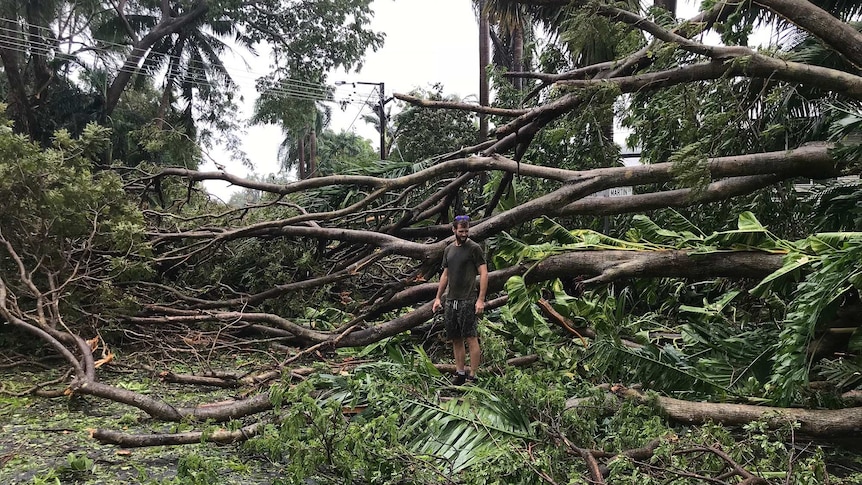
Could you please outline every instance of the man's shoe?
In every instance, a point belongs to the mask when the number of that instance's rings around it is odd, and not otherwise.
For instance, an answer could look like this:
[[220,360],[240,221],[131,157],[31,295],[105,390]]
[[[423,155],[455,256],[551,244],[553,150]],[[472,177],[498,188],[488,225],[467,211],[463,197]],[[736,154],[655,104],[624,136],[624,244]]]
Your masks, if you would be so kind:
[[456,373],[454,379],[452,380],[452,384],[456,386],[459,386],[464,385],[467,379],[468,378],[466,374],[460,373]]
[[466,383],[469,384],[474,385],[478,385],[479,381],[479,378],[476,376],[466,376]]

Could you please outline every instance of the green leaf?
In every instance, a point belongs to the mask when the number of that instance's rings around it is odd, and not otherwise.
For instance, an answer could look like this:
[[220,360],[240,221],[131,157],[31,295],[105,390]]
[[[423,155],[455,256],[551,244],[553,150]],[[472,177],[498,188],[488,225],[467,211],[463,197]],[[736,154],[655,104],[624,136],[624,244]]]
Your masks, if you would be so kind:
[[766,228],[758,221],[754,214],[749,211],[745,211],[739,215],[738,222],[738,228],[740,231],[755,232],[766,232]]
[[811,263],[810,256],[795,254],[785,258],[783,266],[760,281],[755,287],[750,290],[750,293],[755,296],[761,296],[771,287],[772,283],[797,270]]

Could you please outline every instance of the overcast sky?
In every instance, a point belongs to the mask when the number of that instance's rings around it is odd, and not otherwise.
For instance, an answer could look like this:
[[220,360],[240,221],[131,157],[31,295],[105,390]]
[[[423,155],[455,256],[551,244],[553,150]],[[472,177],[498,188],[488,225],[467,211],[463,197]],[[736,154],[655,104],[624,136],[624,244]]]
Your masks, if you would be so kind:
[[[329,81],[384,83],[387,99],[395,92],[406,93],[417,87],[428,87],[438,82],[443,84],[445,94],[476,98],[478,91],[478,27],[470,0],[374,0],[372,7],[375,12],[371,28],[386,34],[385,44],[376,52],[368,52],[361,73],[333,73]],[[371,111],[360,103],[366,98],[377,99],[375,87],[366,85],[346,85],[336,87],[335,99],[350,97],[358,101],[348,105],[345,111],[333,103],[333,119],[330,127],[336,131],[349,130],[371,140],[374,147],[379,147],[379,136],[373,126],[364,123],[359,117],[360,113],[368,115]],[[243,148],[253,163],[256,174],[265,175],[278,171],[277,151],[283,136],[279,128],[274,126],[256,126],[248,129],[247,135],[243,137]],[[229,64],[229,70],[242,88],[245,101],[241,115],[246,118],[250,115],[255,100],[254,79],[264,74],[268,65],[268,58],[254,60],[247,56],[246,61],[253,64],[247,68],[241,60]],[[225,166],[229,172],[244,177],[251,172],[239,163],[232,162],[216,149],[209,154],[209,159],[201,166],[201,170],[215,170],[214,160]],[[234,189],[221,182],[206,182],[207,190],[227,200]]]
[[[405,94],[418,87],[426,88],[438,82],[443,85],[445,94],[475,100],[478,96],[478,27],[471,0],[373,0],[372,7],[375,13],[372,23],[373,30],[386,33],[385,44],[376,52],[368,51],[361,73],[333,73],[329,81],[384,83],[386,99],[396,92]],[[360,102],[365,99],[377,100],[373,85],[346,85],[337,87],[335,99],[350,97],[357,101],[348,105],[345,111],[333,103],[333,120],[330,126],[334,131],[350,130],[372,141],[373,146],[379,147],[379,136],[374,128],[359,119],[361,114],[367,114],[371,111]],[[249,128],[243,139],[243,148],[254,165],[254,172],[260,175],[267,175],[278,171],[277,151],[283,136],[278,126],[257,126]],[[266,74],[269,61],[265,56],[257,59],[246,57],[247,66],[239,58],[234,62],[227,61],[228,69],[242,89],[245,101],[241,115],[246,120],[250,115],[257,95],[254,88],[255,79]],[[230,173],[247,177],[251,172],[246,167],[234,162],[218,149],[207,154],[207,161],[201,166],[201,170],[215,170],[214,160],[225,166]],[[207,190],[226,200],[235,189],[221,182],[206,182]],[[680,0],[677,15],[685,18],[695,14],[700,0]]]

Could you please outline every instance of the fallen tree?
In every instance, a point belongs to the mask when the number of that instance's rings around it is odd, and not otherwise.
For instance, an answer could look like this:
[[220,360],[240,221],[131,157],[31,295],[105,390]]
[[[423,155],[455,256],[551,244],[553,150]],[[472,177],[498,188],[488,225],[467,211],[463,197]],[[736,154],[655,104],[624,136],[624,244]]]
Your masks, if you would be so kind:
[[606,385],[600,387],[607,389],[607,394],[602,398],[571,398],[566,403],[566,408],[575,411],[580,406],[594,406],[596,401],[610,413],[619,407],[619,401],[629,399],[653,406],[671,421],[688,425],[695,424],[720,423],[730,426],[740,426],[757,421],[763,422],[771,428],[794,426],[801,435],[822,439],[833,439],[856,436],[862,428],[862,407],[853,407],[841,409],[810,409],[779,407],[731,403],[697,402],[687,401],[665,396],[650,395],[640,390],[619,385],[612,386]]
[[[606,287],[608,299],[643,280],[683,279],[669,299],[685,292],[688,285],[741,280],[730,299],[758,285],[804,282],[806,271],[824,275],[828,257],[858,247],[856,235],[818,235],[806,246],[793,234],[774,235],[764,228],[741,227],[725,241],[726,226],[703,233],[655,226],[652,239],[573,231],[568,225],[585,219],[674,208],[714,207],[747,196],[790,201],[793,180],[859,176],[858,150],[841,131],[838,137],[790,126],[779,144],[772,136],[778,127],[759,127],[781,86],[847,102],[858,102],[862,81],[856,68],[793,61],[741,45],[711,46],[691,39],[703,29],[728,20],[727,11],[748,5],[719,4],[674,30],[617,7],[597,6],[591,14],[639,29],[653,40],[622,58],[557,73],[507,73],[511,77],[539,80],[531,106],[516,108],[478,107],[449,101],[436,102],[399,94],[397,98],[424,108],[469,110],[500,118],[492,138],[414,166],[406,175],[389,166],[361,175],[342,174],[291,181],[263,181],[177,167],[155,169],[115,166],[96,172],[93,145],[104,147],[106,137],[95,129],[77,141],[63,140],[55,150],[44,150],[10,133],[0,133],[7,148],[0,241],[0,314],[4,326],[51,349],[71,371],[71,376],[38,388],[42,393],[89,395],[122,403],[163,421],[228,421],[263,415],[273,409],[269,385],[316,352],[373,345],[429,323],[441,252],[451,240],[450,220],[456,211],[472,215],[471,238],[488,243],[494,266],[488,284],[503,315],[526,300],[504,295],[508,283],[520,280],[539,296],[530,301],[563,326],[567,339],[591,346],[586,340],[620,337],[607,329],[620,321],[597,323],[571,309],[580,293]],[[736,136],[719,133],[706,145],[671,140],[670,147],[642,147],[667,156],[620,168],[615,152],[600,160],[602,166],[573,166],[543,153],[555,147],[542,137],[561,123],[596,116],[591,105],[613,106],[613,100],[692,89],[731,91],[744,85],[734,97],[746,117],[723,122],[757,126],[758,136],[739,145],[715,141]],[[185,384],[243,388],[242,399],[183,407],[143,393],[103,383],[97,369],[114,361],[110,338],[134,345],[160,344],[170,354],[170,343],[198,337],[211,346],[234,337],[237,350],[264,347],[279,357],[253,372],[186,376]],[[800,310],[792,305],[805,288],[775,292],[785,307],[776,309],[758,301],[745,316],[758,325],[724,325],[737,334],[737,348],[769,341],[786,355],[802,356],[783,368],[808,378],[810,344],[831,326],[834,307],[852,301],[858,280],[847,276],[815,305]],[[811,436],[851,435],[860,429],[859,408],[818,410],[687,401],[661,395],[654,401],[633,393],[625,397],[656,403],[672,421],[688,424],[715,421],[736,425],[762,419],[774,423],[795,422]],[[755,3],[776,12],[858,65],[857,31],[805,1]],[[241,441],[261,433],[264,421],[237,430],[139,437],[98,429],[95,439],[127,446]],[[264,195],[258,202],[237,207],[211,202],[198,191],[204,180],[220,180]],[[720,346],[688,327],[669,336],[622,335],[626,348],[647,352],[670,338]],[[848,324],[838,345],[811,354],[835,363],[858,357],[849,342],[859,329]],[[687,312],[719,318],[722,308],[710,301],[694,309],[690,297]],[[616,198],[590,197],[602,190],[632,186],[632,195]],[[592,452],[577,452],[588,462],[594,482],[605,476]],[[574,2],[514,2],[560,8],[563,15],[573,15]],[[814,110],[835,130],[851,121],[826,117],[826,101]],[[675,111],[656,121],[643,112],[631,115],[646,124],[680,118]],[[759,348],[742,373],[768,358],[770,348]],[[601,122],[589,118],[578,137],[601,131]],[[677,305],[658,305],[684,327]],[[507,329],[513,336],[527,324],[516,315]],[[339,318],[315,320],[316,311],[336,309]],[[805,326],[790,318],[805,310],[815,318]],[[659,137],[643,126],[641,139],[661,145]],[[731,475],[755,483],[752,473],[736,468]],[[208,362],[208,355],[194,341],[190,352]],[[755,378],[775,381],[782,376],[768,370]],[[703,368],[682,369],[703,381]],[[717,291],[696,297],[724,301]],[[578,326],[566,324],[568,315],[583,318]],[[169,369],[150,368],[153,374],[174,375]],[[647,55],[645,50],[666,52],[666,58]],[[716,114],[695,112],[695,121]],[[552,307],[569,305],[566,316]],[[507,253],[507,240],[519,249]],[[563,291],[572,282],[579,291]]]

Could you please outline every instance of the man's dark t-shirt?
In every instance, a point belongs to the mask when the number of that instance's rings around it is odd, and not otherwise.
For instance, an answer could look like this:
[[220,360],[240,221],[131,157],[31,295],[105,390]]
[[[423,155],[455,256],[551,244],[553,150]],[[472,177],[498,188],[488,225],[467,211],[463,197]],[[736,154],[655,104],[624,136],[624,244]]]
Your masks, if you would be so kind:
[[442,267],[448,270],[448,283],[447,298],[451,300],[465,300],[477,298],[476,285],[476,277],[478,273],[478,268],[485,263],[483,250],[479,244],[468,239],[460,246],[451,244],[445,248],[443,256]]

